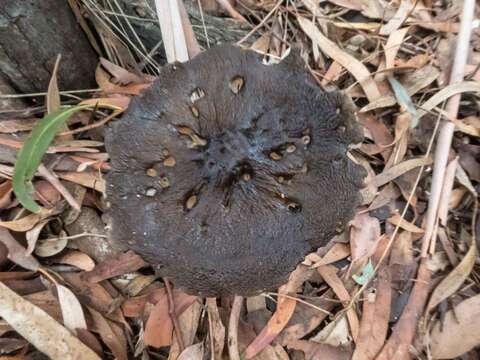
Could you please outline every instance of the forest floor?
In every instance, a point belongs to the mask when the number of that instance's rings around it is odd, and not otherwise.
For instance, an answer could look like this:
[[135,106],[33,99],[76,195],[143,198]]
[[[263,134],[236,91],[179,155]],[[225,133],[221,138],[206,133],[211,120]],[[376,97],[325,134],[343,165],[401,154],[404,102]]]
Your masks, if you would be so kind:
[[[98,359],[229,359],[239,352],[242,359],[308,360],[313,359],[480,359],[480,265],[475,234],[479,232],[477,205],[480,177],[480,6],[473,1],[293,0],[199,0],[204,13],[216,17],[232,17],[249,30],[238,34],[238,45],[254,49],[271,62],[279,62],[292,51],[298,51],[318,84],[327,90],[341,89],[354,99],[366,139],[351,155],[367,172],[362,203],[346,230],[299,265],[286,284],[277,290],[239,301],[230,297],[206,299],[185,294],[154,276],[152,270],[132,251],[116,256],[109,247],[103,214],[106,209],[104,177],[111,167],[103,143],[103,128],[106,123],[120,120],[131,99],[149,86],[162,65],[138,45],[135,32],[106,21],[112,14],[100,1],[78,0],[79,16],[103,56],[96,73],[98,90],[70,95],[57,88],[55,75],[45,91],[46,104],[37,117],[16,115],[0,123],[0,144],[33,155],[47,151],[42,164],[2,161],[0,168],[0,327],[0,359],[38,359],[41,351],[55,358]],[[38,121],[46,113],[59,124],[54,142],[39,137],[37,143],[26,140],[33,128],[46,130]],[[86,105],[63,125],[56,109],[66,103]],[[28,195],[29,178],[33,178],[35,204],[21,198]],[[193,32],[207,41],[209,28],[195,27]],[[188,54],[199,50],[186,30]],[[15,185],[14,171],[23,173],[23,183]],[[140,18],[124,16],[123,21],[135,23]],[[131,67],[133,58],[139,67]]]

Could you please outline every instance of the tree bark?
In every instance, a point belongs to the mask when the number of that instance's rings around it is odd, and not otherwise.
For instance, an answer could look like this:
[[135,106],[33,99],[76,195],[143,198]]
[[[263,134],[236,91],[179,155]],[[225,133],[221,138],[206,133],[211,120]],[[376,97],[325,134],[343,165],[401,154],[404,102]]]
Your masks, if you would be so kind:
[[62,58],[57,76],[60,90],[66,90],[83,89],[95,87],[95,70],[97,63],[97,55],[90,45],[69,6],[66,0],[2,0],[0,8],[0,77],[5,80],[18,92],[27,93],[46,91],[57,55],[61,54]]

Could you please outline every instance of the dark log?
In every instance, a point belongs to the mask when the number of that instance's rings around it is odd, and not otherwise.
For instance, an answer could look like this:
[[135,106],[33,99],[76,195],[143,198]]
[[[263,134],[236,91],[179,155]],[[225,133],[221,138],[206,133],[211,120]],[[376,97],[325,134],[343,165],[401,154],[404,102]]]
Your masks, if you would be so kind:
[[6,80],[18,92],[26,93],[46,91],[57,55],[62,55],[58,76],[59,88],[63,90],[83,89],[95,87],[95,80],[94,76],[97,63],[97,56],[77,22],[66,0],[2,0],[0,8],[0,77]]

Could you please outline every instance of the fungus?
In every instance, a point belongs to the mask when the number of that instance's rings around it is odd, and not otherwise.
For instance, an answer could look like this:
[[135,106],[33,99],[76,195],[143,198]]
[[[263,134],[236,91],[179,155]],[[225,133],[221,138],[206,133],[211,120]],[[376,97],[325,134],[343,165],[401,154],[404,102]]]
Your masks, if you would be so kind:
[[290,273],[308,252],[326,244],[339,230],[339,224],[345,224],[351,219],[358,204],[365,171],[346,157],[349,145],[362,141],[362,133],[354,117],[352,102],[340,92],[324,92],[304,69],[300,56],[292,54],[279,64],[266,66],[258,54],[228,45],[205,51],[187,63],[164,66],[157,81],[146,92],[134,99],[121,121],[115,122],[107,132],[106,145],[111,157],[112,169],[107,178],[113,239],[126,244],[152,264],[158,275],[169,278],[175,285],[187,292],[204,296],[214,296],[230,294],[249,295],[277,287],[286,281]]

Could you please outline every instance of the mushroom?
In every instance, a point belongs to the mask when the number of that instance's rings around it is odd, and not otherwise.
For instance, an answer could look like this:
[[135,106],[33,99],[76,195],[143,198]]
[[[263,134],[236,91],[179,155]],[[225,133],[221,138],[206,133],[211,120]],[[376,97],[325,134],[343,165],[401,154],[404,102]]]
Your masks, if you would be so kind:
[[152,87],[134,99],[125,115],[108,130],[106,144],[111,160],[112,169],[107,178],[107,196],[111,204],[112,238],[125,244],[150,262],[158,275],[169,278],[175,285],[187,292],[204,296],[235,295],[251,295],[280,286],[306,254],[327,243],[351,219],[360,200],[359,190],[362,186],[365,171],[347,157],[348,146],[362,141],[362,132],[354,116],[354,106],[346,96],[339,92],[324,92],[304,69],[303,60],[293,53],[279,64],[266,66],[257,53],[226,45],[206,51],[190,61],[165,66]]

